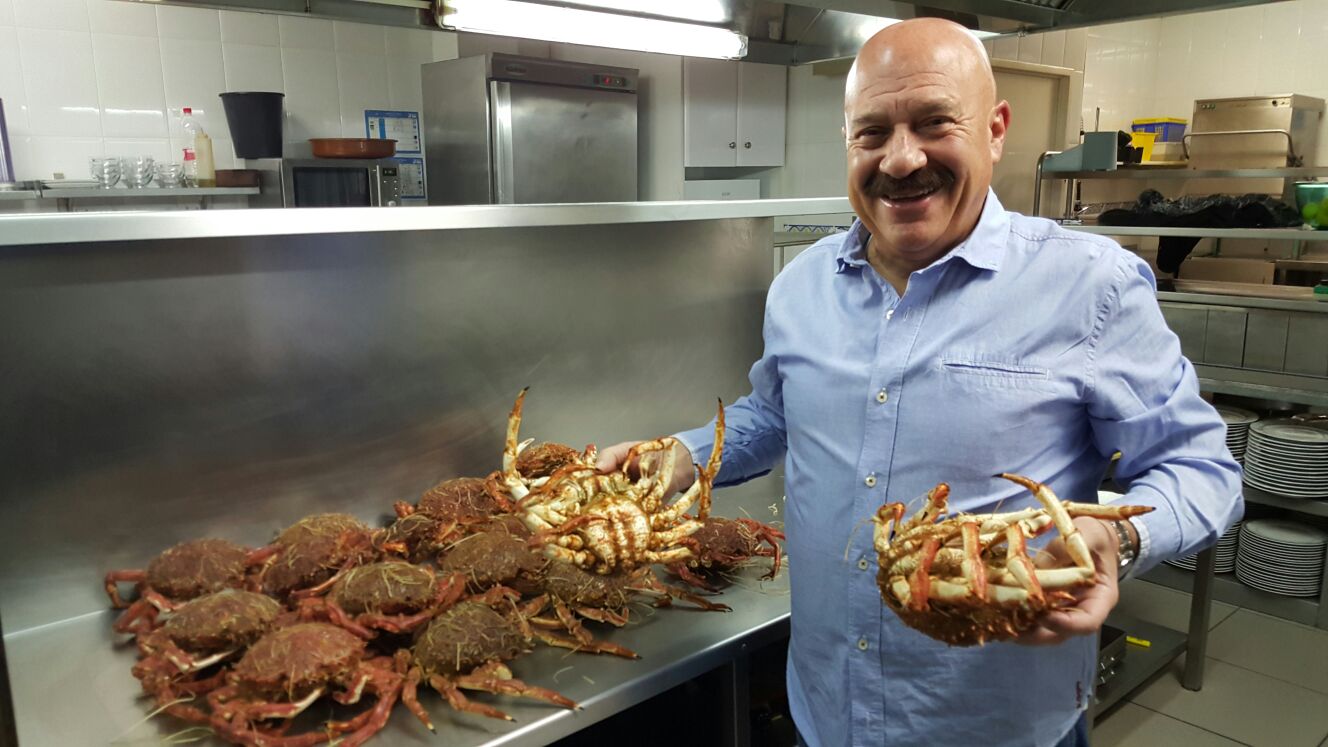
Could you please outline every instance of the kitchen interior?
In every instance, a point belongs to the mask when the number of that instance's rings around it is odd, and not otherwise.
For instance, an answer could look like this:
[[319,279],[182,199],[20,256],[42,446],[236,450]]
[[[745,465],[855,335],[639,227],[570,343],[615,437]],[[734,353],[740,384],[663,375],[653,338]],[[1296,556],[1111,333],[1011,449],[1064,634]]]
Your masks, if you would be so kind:
[[[1167,563],[1126,582],[1102,640],[1093,745],[1328,745],[1328,243],[1328,134],[1324,130],[1328,1],[1111,3],[1058,0],[938,0],[920,4],[853,0],[568,0],[0,0],[0,338],[6,341],[0,546],[0,745],[127,744],[216,737],[154,711],[130,673],[136,652],[117,634],[100,578],[110,569],[139,568],[172,543],[220,535],[258,548],[303,514],[340,510],[377,525],[441,479],[497,470],[513,394],[529,385],[522,436],[605,444],[694,425],[745,392],[748,366],[759,356],[764,292],[786,262],[820,238],[850,226],[841,106],[847,66],[863,41],[892,20],[935,14],[963,22],[981,38],[1014,121],[993,185],[1005,207],[1115,239],[1154,266],[1162,311],[1228,427],[1227,444],[1245,467],[1245,518],[1208,551]],[[648,608],[623,629],[595,624],[595,635],[639,652],[636,662],[540,648],[511,666],[517,677],[577,700],[579,711],[479,693],[517,719],[514,723],[453,711],[421,689],[438,736],[398,707],[374,744],[793,744],[783,685],[789,583],[758,561],[719,596],[731,613]],[[717,514],[782,523],[779,473],[716,494]]]

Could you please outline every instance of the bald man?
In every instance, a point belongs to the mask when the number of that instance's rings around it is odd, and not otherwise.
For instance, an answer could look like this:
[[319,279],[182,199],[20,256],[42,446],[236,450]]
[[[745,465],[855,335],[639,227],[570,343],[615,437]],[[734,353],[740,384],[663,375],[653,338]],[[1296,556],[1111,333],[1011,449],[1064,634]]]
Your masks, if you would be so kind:
[[[787,679],[791,710],[803,742],[809,745],[1085,745],[1086,713],[1096,678],[1096,633],[1117,601],[1117,577],[1211,544],[1242,512],[1239,468],[1225,447],[1225,425],[1199,394],[1195,373],[1161,318],[1148,265],[1109,240],[1006,211],[989,187],[1012,116],[1008,103],[998,100],[989,63],[980,44],[959,25],[928,19],[898,23],[877,34],[860,51],[847,82],[844,111],[849,196],[858,219],[848,232],[822,240],[792,261],[772,284],[767,301],[763,357],[750,369],[751,393],[728,408],[721,485],[752,479],[784,460],[792,612]],[[1063,498],[1093,503],[1111,456],[1121,451],[1115,478],[1129,489],[1124,501],[1157,509],[1127,522],[1076,519],[1098,566],[1097,582],[1067,611],[1050,614],[1019,642],[950,649],[904,626],[880,601],[871,532],[854,530],[888,500],[914,502],[938,481],[950,483],[953,511],[979,512],[1032,505],[1031,497],[992,474],[1013,471],[1044,481]],[[709,425],[678,435],[689,451],[679,465],[710,451],[714,433]],[[621,444],[603,452],[601,467],[619,465],[627,449]],[[680,468],[674,486],[690,484],[692,471]]]

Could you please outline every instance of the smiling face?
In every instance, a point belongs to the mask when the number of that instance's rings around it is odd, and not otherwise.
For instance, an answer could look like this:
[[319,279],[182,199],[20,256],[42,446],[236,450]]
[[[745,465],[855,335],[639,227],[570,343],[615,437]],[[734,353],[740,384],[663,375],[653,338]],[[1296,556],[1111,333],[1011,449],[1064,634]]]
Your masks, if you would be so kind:
[[867,42],[859,54],[847,82],[845,104],[845,132],[848,157],[848,193],[853,208],[871,234],[870,258],[878,269],[902,277],[933,262],[961,242],[977,223],[991,182],[993,166],[1000,158],[1010,111],[1007,102],[996,103],[991,70],[980,44],[959,25],[933,19],[922,19],[891,25]]

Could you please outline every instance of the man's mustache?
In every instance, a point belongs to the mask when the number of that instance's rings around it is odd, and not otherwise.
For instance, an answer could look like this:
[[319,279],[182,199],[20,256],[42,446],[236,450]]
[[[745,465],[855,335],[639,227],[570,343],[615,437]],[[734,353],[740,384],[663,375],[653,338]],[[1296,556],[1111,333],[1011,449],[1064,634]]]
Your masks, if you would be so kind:
[[874,198],[886,198],[899,195],[908,195],[924,193],[950,186],[954,180],[954,176],[947,171],[927,168],[919,170],[902,179],[897,179],[881,172],[874,174],[865,185],[864,194]]

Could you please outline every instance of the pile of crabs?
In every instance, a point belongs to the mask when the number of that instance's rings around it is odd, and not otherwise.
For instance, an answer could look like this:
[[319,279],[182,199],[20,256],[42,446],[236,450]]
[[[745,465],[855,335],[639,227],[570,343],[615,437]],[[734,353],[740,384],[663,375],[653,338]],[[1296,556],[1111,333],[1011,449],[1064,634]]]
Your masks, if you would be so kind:
[[[667,493],[676,458],[671,437],[640,443],[619,472],[598,473],[594,446],[581,451],[556,443],[517,442],[525,391],[521,392],[509,417],[501,469],[485,477],[449,478],[430,489],[414,504],[398,502],[392,525],[376,529],[345,513],[307,516],[282,531],[269,546],[253,549],[212,538],[186,542],[163,551],[142,570],[111,571],[104,581],[113,606],[126,609],[114,625],[116,632],[131,635],[140,655],[132,672],[158,711],[208,729],[232,743],[269,747],[300,747],[332,741],[347,747],[363,743],[384,727],[400,701],[430,730],[435,729],[419,698],[421,685],[437,691],[453,709],[511,720],[498,707],[466,698],[463,689],[538,699],[568,709],[577,705],[560,693],[516,679],[509,665],[538,644],[636,659],[632,649],[595,638],[584,620],[624,627],[637,601],[665,607],[676,600],[710,612],[730,609],[700,595],[716,592],[723,575],[757,558],[771,558],[770,579],[780,571],[779,529],[753,520],[710,517],[710,491],[721,460],[724,425],[721,406],[714,450],[691,488],[671,502]],[[296,717],[326,697],[347,714],[301,729]],[[698,593],[662,583],[654,567],[659,564]],[[122,600],[119,585],[134,583],[138,598]]]

